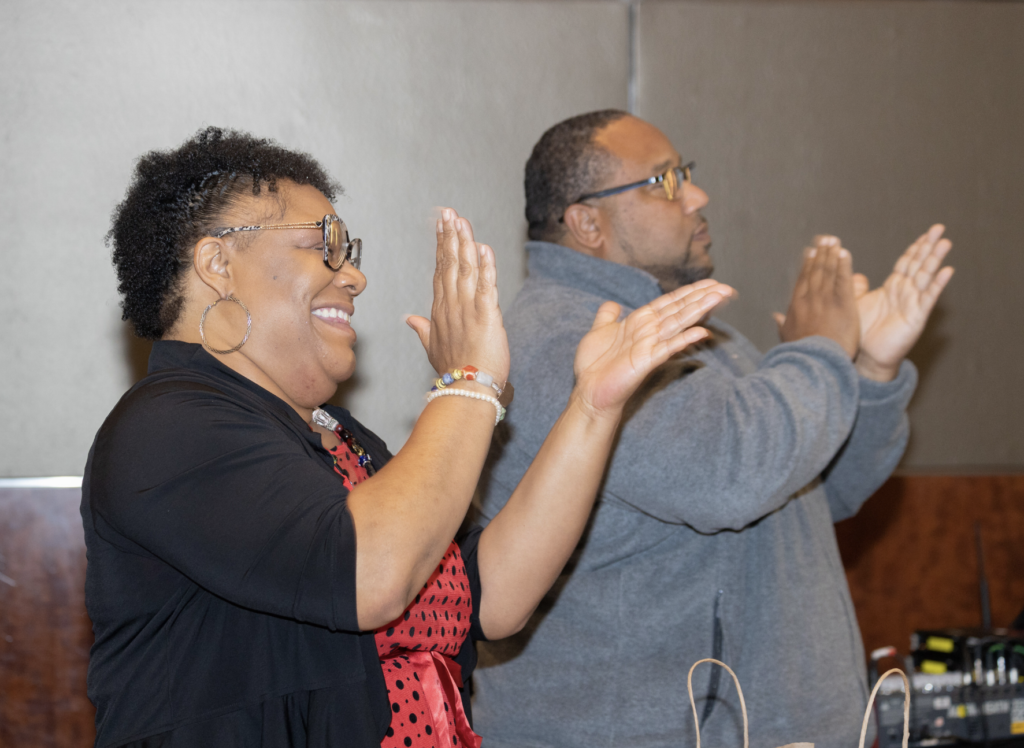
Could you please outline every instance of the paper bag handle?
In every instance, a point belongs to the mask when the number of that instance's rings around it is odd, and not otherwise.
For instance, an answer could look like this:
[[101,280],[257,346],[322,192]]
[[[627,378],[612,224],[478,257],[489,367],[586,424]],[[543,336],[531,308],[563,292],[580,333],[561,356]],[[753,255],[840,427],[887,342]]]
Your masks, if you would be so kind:
[[911,701],[911,685],[905,673],[896,667],[886,672],[879,678],[871,692],[864,715],[860,737],[859,748],[864,748],[865,738],[873,703],[877,692],[885,679],[890,675],[896,673],[902,677],[905,685],[904,716],[904,726],[902,748],[907,748],[909,739],[909,717]]
[[[699,665],[706,662],[716,664],[722,667],[732,676],[738,692],[743,718],[743,728],[744,748],[749,748],[748,721],[747,712],[742,690],[737,677],[731,668],[723,662],[713,658],[707,658],[696,661],[691,667],[688,674],[687,684],[690,703],[693,712],[697,743],[696,748],[701,747],[700,727],[692,689],[692,675],[695,668]],[[907,748],[905,740],[903,748]]]

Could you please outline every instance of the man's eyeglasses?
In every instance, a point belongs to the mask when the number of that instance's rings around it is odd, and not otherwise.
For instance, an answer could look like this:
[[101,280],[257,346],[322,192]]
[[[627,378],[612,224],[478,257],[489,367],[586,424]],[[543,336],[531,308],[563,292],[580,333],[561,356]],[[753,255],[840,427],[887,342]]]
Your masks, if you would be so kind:
[[661,174],[636,182],[583,195],[573,202],[578,203],[586,200],[610,196],[648,185],[660,184],[664,190],[666,198],[671,201],[681,196],[683,182],[691,182],[691,173],[696,163],[692,161],[683,166],[671,167]]
[[323,262],[331,269],[337,271],[347,260],[356,270],[360,267],[362,246],[361,239],[356,238],[350,240],[346,224],[337,215],[325,215],[321,221],[300,223],[269,225],[258,225],[215,229],[211,236],[220,238],[230,233],[237,232],[277,229],[300,229],[323,228]]

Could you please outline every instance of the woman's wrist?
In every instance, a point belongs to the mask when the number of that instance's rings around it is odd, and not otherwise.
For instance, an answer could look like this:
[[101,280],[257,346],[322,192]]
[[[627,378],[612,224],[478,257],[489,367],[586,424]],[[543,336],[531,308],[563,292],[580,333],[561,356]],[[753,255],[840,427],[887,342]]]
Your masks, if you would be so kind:
[[463,379],[455,382],[447,387],[447,389],[464,389],[492,396],[497,398],[497,394],[491,386],[476,381]]
[[472,365],[467,365],[461,368],[455,368],[442,372],[440,377],[435,380],[431,392],[441,391],[456,386],[461,382],[472,383],[491,390],[490,394],[497,398],[503,407],[507,407],[513,399],[514,389],[509,381],[503,379],[499,382],[493,375]]
[[504,419],[506,413],[505,409],[493,394],[486,394],[480,391],[467,389],[453,386],[442,389],[435,389],[430,392],[426,398],[428,405],[438,399],[461,399],[465,398],[472,399],[487,403],[493,406],[495,410],[495,415],[494,426]]
[[566,412],[574,411],[595,426],[606,425],[617,427],[622,415],[623,409],[621,405],[610,407],[596,407],[577,384],[572,390],[566,408]]

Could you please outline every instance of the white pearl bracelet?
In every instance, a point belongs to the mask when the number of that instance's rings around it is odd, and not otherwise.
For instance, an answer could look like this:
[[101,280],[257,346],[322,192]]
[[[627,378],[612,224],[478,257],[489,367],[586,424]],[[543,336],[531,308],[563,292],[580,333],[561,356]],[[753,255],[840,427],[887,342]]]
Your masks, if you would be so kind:
[[491,403],[496,408],[496,413],[495,426],[505,417],[506,410],[495,397],[482,393],[461,388],[459,389],[441,389],[430,392],[427,397],[428,404],[438,397],[453,396],[467,397]]

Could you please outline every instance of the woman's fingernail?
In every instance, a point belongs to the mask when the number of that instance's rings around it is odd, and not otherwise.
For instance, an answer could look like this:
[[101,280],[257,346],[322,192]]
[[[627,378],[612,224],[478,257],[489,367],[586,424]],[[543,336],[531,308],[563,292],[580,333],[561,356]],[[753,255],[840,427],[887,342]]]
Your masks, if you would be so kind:
[[443,223],[441,219],[437,219],[436,229],[438,233],[442,233],[443,231]]
[[811,248],[808,253],[808,257],[812,258],[816,256],[817,251],[816,248]]

